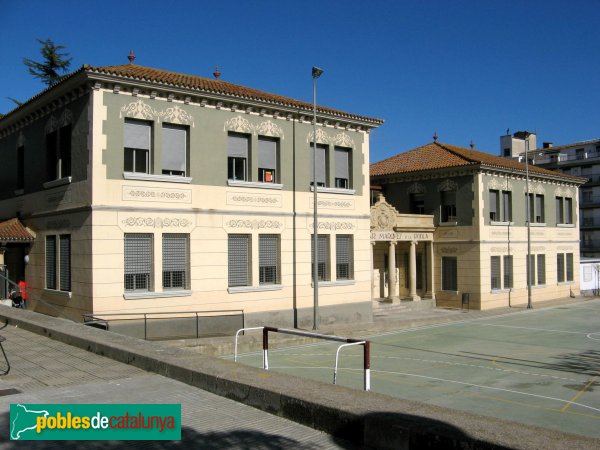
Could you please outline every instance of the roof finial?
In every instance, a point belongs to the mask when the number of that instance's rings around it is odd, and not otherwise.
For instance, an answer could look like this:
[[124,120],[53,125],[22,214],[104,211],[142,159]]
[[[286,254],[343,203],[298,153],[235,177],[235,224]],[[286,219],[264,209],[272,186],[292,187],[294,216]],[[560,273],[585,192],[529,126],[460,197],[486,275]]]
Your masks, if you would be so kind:
[[510,130],[511,129],[507,128],[506,133],[506,135],[510,135]]
[[434,142],[437,142],[438,137],[437,132],[438,131],[434,131],[434,135],[433,136]]
[[471,138],[470,144],[470,148],[473,149],[474,149],[474,144],[472,139]]
[[133,50],[130,50],[130,53],[128,57],[129,63],[131,66],[133,63],[133,62],[136,58],[133,52]]
[[219,70],[218,66],[217,64],[215,71],[216,72],[213,72],[214,77],[218,80],[221,74]]

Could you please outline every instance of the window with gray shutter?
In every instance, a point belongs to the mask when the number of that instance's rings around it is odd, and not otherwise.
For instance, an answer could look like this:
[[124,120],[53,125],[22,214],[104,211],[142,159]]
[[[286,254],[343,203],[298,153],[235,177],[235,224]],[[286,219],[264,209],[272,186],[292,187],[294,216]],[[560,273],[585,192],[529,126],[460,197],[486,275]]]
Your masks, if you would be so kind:
[[573,224],[573,215],[572,202],[572,198],[565,198],[565,223],[569,224]]
[[280,284],[280,236],[271,234],[269,235],[259,235],[259,284]]
[[442,257],[442,290],[451,291],[457,291],[457,257]]
[[562,253],[558,253],[557,256],[557,282],[564,282],[565,280],[565,271],[564,254]]
[[229,133],[228,138],[228,179],[232,180],[243,181],[247,181],[247,163],[248,157],[249,137],[246,135],[235,133]]
[[574,276],[573,253],[566,253],[566,281],[573,281],[574,277]]
[[336,278],[339,280],[351,280],[354,278],[353,269],[353,235],[336,235]]
[[504,271],[504,289],[508,289],[513,287],[513,259],[512,255],[508,255],[503,257]]
[[152,286],[153,243],[153,235],[148,233],[126,233],[124,241],[125,269],[125,291],[150,291]]
[[189,234],[184,234],[179,233],[175,234],[162,234],[163,282],[163,289],[189,289]]
[[499,212],[499,191],[495,190],[489,190],[489,207],[490,221],[500,221]]
[[125,151],[124,170],[128,172],[149,173],[150,163],[151,139],[151,124],[138,121],[126,120],[124,124],[124,145]]
[[564,223],[564,214],[563,201],[564,203],[563,197],[556,197],[556,224],[560,224]]
[[60,283],[60,290],[69,292],[71,289],[71,235],[60,235],[59,240],[59,269],[60,273],[59,277]]
[[351,150],[347,148],[335,147],[335,188],[349,189],[351,188],[350,177],[350,160]]
[[259,136],[258,141],[259,148],[258,163],[259,170],[258,179],[261,182],[277,183],[277,151],[278,143],[277,139],[270,138]]
[[535,286],[536,284],[536,268],[535,270],[536,262],[535,255],[530,255],[529,259],[526,254],[526,277],[531,277],[527,279],[530,280],[531,286]]
[[[318,187],[323,187],[327,186],[326,173],[327,175],[327,156],[326,158],[327,145],[317,144],[316,153],[316,181]],[[311,157],[310,162],[311,165],[310,168],[311,177],[310,182],[313,186],[314,175],[313,165],[314,157],[314,146],[315,145],[311,144],[310,149],[310,153]]]
[[188,132],[186,127],[164,124],[163,129],[162,168],[162,173],[169,175],[186,176],[187,158],[187,139]]
[[[329,235],[318,235],[318,253],[317,257],[318,275],[318,281],[326,281],[330,280],[329,259]],[[312,278],[314,281],[314,235],[311,235],[311,268]]]
[[229,269],[228,276],[228,284],[230,287],[243,286],[250,286],[250,235],[244,234],[230,234],[228,237],[228,265]]
[[539,194],[535,196],[535,222],[538,223],[544,223],[545,219],[544,208],[544,196]]
[[490,269],[491,288],[493,290],[497,290],[501,288],[500,281],[501,277],[500,256],[490,256],[491,270]]
[[512,193],[509,191],[502,191],[502,195],[503,203],[502,201],[503,213],[502,220],[506,222],[508,222],[512,221]]
[[46,236],[46,253],[45,257],[46,265],[46,288],[55,290],[56,288],[56,236]]
[[541,254],[537,256],[537,284],[540,285],[545,285],[546,283],[545,257],[545,255]]

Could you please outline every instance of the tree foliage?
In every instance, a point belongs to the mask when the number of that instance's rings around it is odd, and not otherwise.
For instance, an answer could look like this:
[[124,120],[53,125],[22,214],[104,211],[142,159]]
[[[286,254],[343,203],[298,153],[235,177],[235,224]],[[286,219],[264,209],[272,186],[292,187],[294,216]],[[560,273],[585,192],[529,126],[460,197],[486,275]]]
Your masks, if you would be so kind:
[[65,47],[61,45],[56,45],[51,38],[44,40],[36,39],[42,46],[40,50],[43,60],[39,62],[27,58],[23,58],[23,62],[28,68],[29,73],[35,77],[40,78],[43,83],[50,86],[58,82],[69,69],[72,58],[68,58],[69,54],[63,51]]

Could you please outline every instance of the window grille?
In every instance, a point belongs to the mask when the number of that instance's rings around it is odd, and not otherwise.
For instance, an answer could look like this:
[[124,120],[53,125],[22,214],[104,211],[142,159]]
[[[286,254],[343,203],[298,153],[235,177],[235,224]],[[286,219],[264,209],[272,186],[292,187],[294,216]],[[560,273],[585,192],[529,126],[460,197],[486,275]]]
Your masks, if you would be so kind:
[[280,284],[280,235],[259,235],[259,284]]
[[565,269],[564,254],[562,253],[558,253],[557,256],[557,282],[564,282],[565,280]]
[[[329,262],[329,235],[318,235],[318,247],[317,266],[318,270],[317,275],[319,281],[327,281],[330,279]],[[314,281],[314,235],[311,235],[311,271]]]
[[163,289],[189,289],[189,234],[163,234],[162,248],[163,266]]
[[350,188],[350,158],[351,150],[347,148],[335,147],[335,187],[339,188],[348,189]]
[[504,270],[504,289],[513,288],[513,257],[509,255],[503,257]]
[[163,127],[162,174],[185,176],[186,174],[187,135],[187,128],[180,126],[176,126],[164,123]]
[[259,137],[258,141],[259,149],[258,161],[259,173],[259,181],[262,182],[276,183],[277,161],[277,140],[263,137]]
[[132,233],[130,234],[125,234],[125,290],[130,291],[150,291],[152,286],[153,241],[153,235],[148,233]]
[[540,285],[545,285],[546,283],[545,257],[545,255],[539,254],[541,255],[537,255],[537,284]]
[[339,280],[350,280],[354,278],[353,269],[353,235],[336,235],[336,278]]
[[228,237],[228,263],[229,267],[228,280],[228,285],[231,287],[242,286],[250,286],[250,235],[244,234],[230,234]]
[[500,263],[500,256],[491,256],[491,289],[496,290],[500,289],[501,270]]
[[56,289],[56,236],[46,236],[46,289]]
[[442,290],[451,291],[457,291],[457,257],[442,257]]
[[59,277],[60,281],[60,290],[69,292],[71,289],[71,235],[60,235],[59,260],[59,269],[60,273]]

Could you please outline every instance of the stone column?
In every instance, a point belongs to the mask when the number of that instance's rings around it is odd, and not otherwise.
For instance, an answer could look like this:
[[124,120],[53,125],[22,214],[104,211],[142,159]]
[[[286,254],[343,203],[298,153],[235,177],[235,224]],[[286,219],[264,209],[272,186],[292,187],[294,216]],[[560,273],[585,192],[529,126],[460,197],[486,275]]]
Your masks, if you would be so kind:
[[376,299],[375,290],[376,288],[375,283],[375,279],[374,272],[375,274],[374,260],[374,256],[376,241],[371,241],[371,255],[370,259],[371,269],[371,299],[372,301],[375,297]]
[[428,298],[435,299],[434,288],[434,263],[433,242],[428,242],[427,245],[426,260],[427,272],[426,270],[427,276],[427,287],[425,296]]
[[388,295],[387,300],[390,302],[395,303],[399,301],[398,295],[396,291],[396,242],[391,240],[389,244],[388,267]]
[[416,287],[417,283],[416,274],[416,249],[417,241],[410,241],[409,265],[410,285],[410,298],[414,301],[420,300],[420,298],[417,294],[417,290]]

